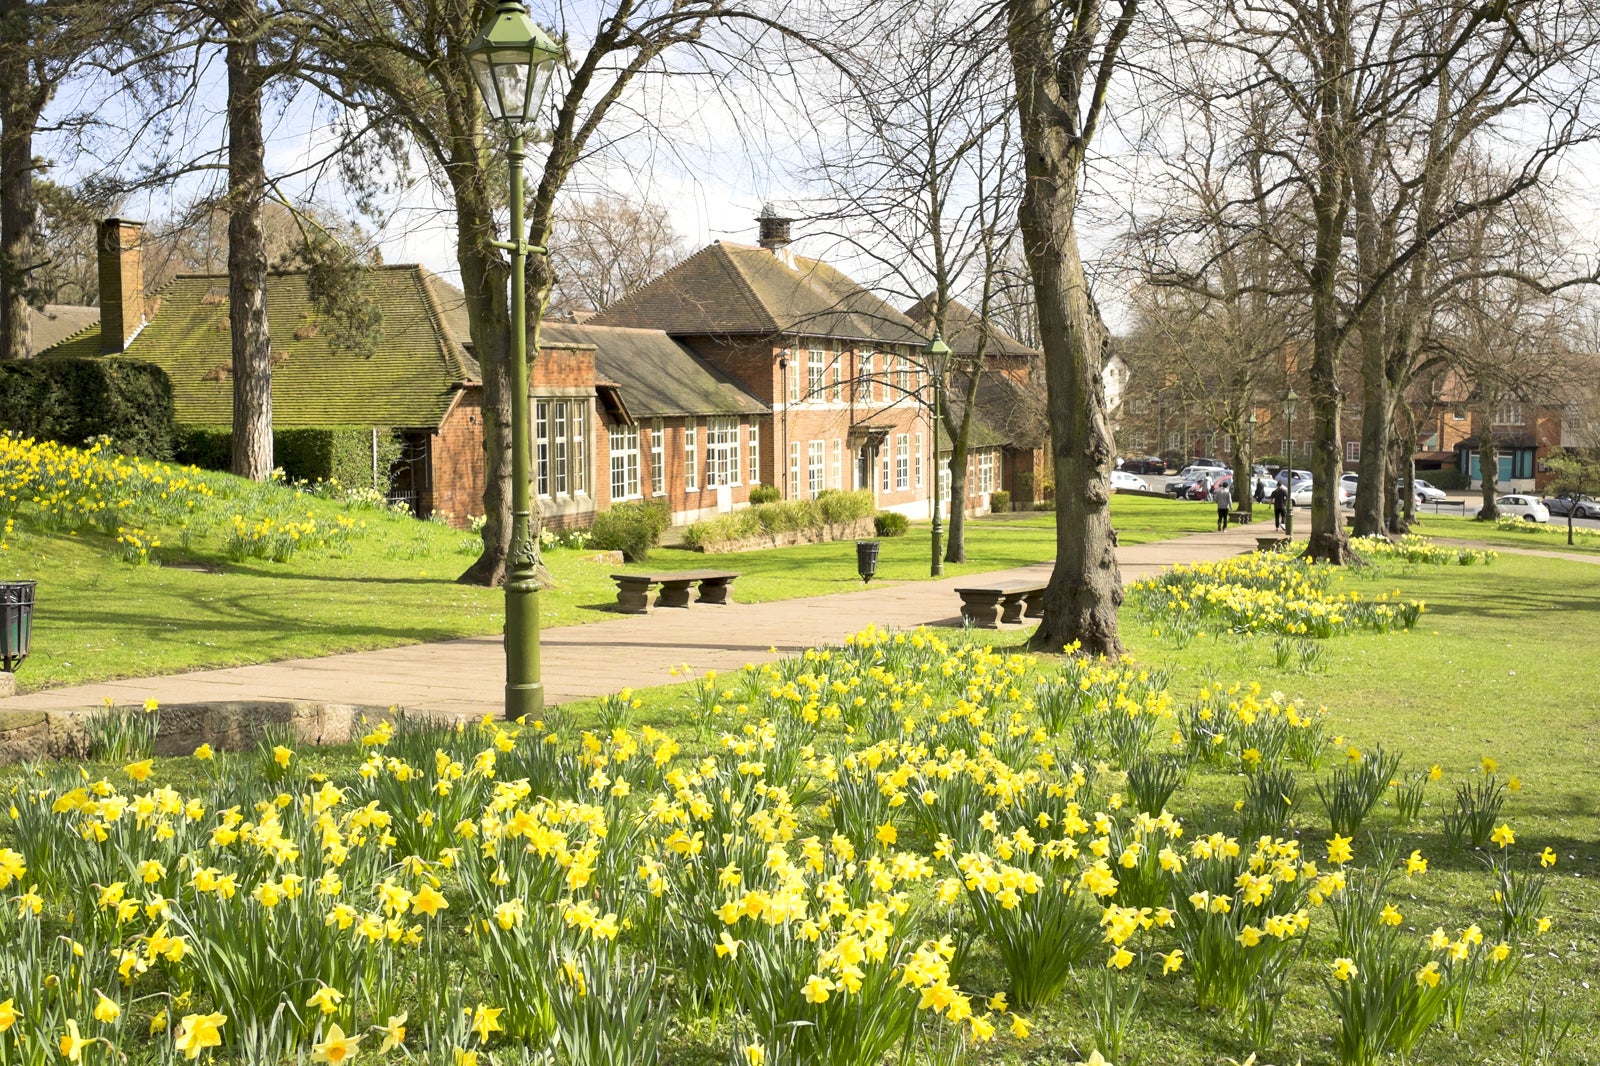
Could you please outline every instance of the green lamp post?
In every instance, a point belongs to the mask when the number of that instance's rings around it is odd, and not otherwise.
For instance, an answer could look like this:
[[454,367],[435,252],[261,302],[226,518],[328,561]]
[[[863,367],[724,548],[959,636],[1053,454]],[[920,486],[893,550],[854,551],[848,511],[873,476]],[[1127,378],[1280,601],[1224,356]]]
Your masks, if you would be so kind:
[[937,578],[943,574],[941,500],[938,444],[942,430],[943,376],[951,351],[943,340],[940,331],[936,330],[924,347],[923,353],[932,382],[933,395],[932,412],[933,469],[930,488],[931,500],[931,556],[930,575]]
[[543,254],[546,249],[526,243],[524,232],[524,127],[536,117],[563,49],[533,22],[522,3],[505,0],[466,49],[471,69],[491,117],[504,124],[509,137],[511,241],[492,241],[494,247],[510,252],[510,371],[512,455],[512,540],[505,591],[506,717],[513,720],[542,713],[545,699],[540,668],[537,561],[538,554],[531,527],[529,386],[528,381],[525,258],[530,253]]
[[1284,408],[1289,433],[1288,445],[1286,487],[1289,494],[1285,516],[1285,536],[1292,541],[1293,535],[1293,522],[1295,505],[1293,499],[1294,461],[1294,418],[1299,398],[1291,386],[1284,400]]

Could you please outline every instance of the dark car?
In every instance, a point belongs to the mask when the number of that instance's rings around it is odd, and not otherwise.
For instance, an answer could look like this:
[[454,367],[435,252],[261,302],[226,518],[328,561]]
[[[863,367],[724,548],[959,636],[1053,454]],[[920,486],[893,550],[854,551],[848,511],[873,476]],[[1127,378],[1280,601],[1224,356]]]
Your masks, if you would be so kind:
[[1567,496],[1547,497],[1543,501],[1551,516],[1567,517],[1570,509],[1574,518],[1600,519],[1600,502],[1591,497],[1581,494],[1576,497],[1575,506],[1572,498]]
[[1124,460],[1120,469],[1135,474],[1163,474],[1167,471],[1165,461],[1157,457],[1138,457]]

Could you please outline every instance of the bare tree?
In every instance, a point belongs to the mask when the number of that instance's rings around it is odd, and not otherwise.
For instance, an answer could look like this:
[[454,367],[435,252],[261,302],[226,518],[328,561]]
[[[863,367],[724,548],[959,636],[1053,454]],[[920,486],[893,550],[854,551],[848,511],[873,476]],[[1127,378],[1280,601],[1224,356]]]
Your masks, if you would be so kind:
[[[953,354],[925,368],[930,386],[912,400],[931,407],[935,392],[949,401],[939,405],[934,462],[946,442],[951,501],[965,501],[969,449],[982,379],[992,351],[1005,257],[1012,247],[1019,180],[1012,91],[997,48],[983,48],[969,35],[967,18],[945,0],[916,0],[871,26],[853,48],[865,61],[848,65],[827,95],[827,107],[814,117],[820,131],[838,124],[839,136],[819,153],[817,169],[827,191],[827,209],[818,217],[872,265],[873,287],[891,293],[920,326],[943,335]],[[965,508],[952,503],[944,561],[965,562]],[[940,506],[938,476],[933,477],[934,506]]]
[[667,207],[650,199],[631,200],[599,196],[588,199],[576,198],[562,200],[557,209],[551,241],[551,265],[555,278],[550,307],[551,315],[601,309],[668,269],[684,256],[686,249],[681,235],[674,229]]
[[[1217,25],[1192,34],[1199,48],[1229,47],[1243,68],[1236,80],[1240,86],[1264,85],[1281,107],[1274,120],[1278,169],[1271,187],[1295,186],[1310,218],[1292,232],[1311,234],[1283,259],[1298,266],[1298,285],[1309,307],[1311,354],[1307,377],[1315,431],[1309,461],[1315,480],[1308,556],[1314,559],[1342,563],[1349,551],[1336,494],[1342,468],[1343,348],[1367,323],[1377,301],[1388,297],[1408,266],[1448,228],[1537,184],[1552,153],[1538,152],[1515,172],[1515,181],[1480,198],[1447,204],[1423,227],[1410,226],[1386,251],[1367,241],[1373,253],[1351,268],[1351,228],[1360,230],[1357,182],[1374,139],[1420,107],[1431,114],[1429,94],[1442,78],[1485,53],[1506,54],[1528,46],[1521,28],[1534,18],[1535,3],[1476,4],[1460,0],[1421,6],[1390,0],[1288,0],[1272,5],[1229,0]],[[1519,76],[1490,60],[1482,91]],[[1561,9],[1555,19],[1589,20],[1580,4],[1542,5]],[[1555,121],[1577,121],[1569,112]],[[1377,477],[1368,492],[1380,490]],[[1385,449],[1372,461],[1383,462]]]
[[1099,130],[1112,82],[1139,11],[1139,0],[1085,0],[1071,5],[1042,0],[1007,0],[1004,11],[1025,167],[1025,185],[1019,216],[1023,247],[1033,283],[1045,367],[1056,491],[1057,555],[1044,600],[1044,617],[1033,637],[1034,646],[1054,650],[1074,645],[1087,654],[1121,654],[1116,615],[1123,596],[1109,513],[1109,478],[1114,450],[1102,378],[1107,332],[1089,288],[1080,252],[1076,221],[1086,157]]
[[[301,73],[354,113],[376,113],[366,151],[347,155],[347,171],[372,163],[372,155],[402,156],[414,146],[453,199],[458,262],[474,350],[483,372],[486,484],[482,555],[460,576],[463,583],[503,584],[512,550],[530,553],[538,569],[538,516],[533,514],[527,542],[513,546],[509,365],[510,283],[526,285],[530,352],[538,353],[539,324],[549,306],[555,278],[547,255],[528,255],[525,278],[511,280],[507,262],[496,250],[496,210],[504,201],[501,160],[463,49],[492,9],[482,0],[327,0],[307,21],[318,55],[301,65]],[[703,58],[702,69],[735,62],[734,41],[711,41],[707,35],[721,24],[741,21],[759,28],[774,23],[726,0],[608,0],[598,5],[557,5],[548,12],[566,37],[570,58],[548,105],[544,158],[527,205],[527,241],[536,247],[548,247],[562,190],[576,167],[630,130],[616,120],[639,82],[673,73],[667,54],[675,48]]]

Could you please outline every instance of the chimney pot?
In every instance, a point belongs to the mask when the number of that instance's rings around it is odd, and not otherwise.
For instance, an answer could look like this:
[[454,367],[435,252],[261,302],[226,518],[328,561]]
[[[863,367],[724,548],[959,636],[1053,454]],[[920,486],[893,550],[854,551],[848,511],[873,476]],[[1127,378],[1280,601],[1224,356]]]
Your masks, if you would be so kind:
[[771,203],[766,203],[757,217],[759,246],[775,254],[779,253],[792,242],[790,227],[793,219],[780,215]]
[[142,223],[111,217],[100,223],[98,238],[98,265],[101,315],[101,345],[103,354],[120,353],[146,323],[142,261]]

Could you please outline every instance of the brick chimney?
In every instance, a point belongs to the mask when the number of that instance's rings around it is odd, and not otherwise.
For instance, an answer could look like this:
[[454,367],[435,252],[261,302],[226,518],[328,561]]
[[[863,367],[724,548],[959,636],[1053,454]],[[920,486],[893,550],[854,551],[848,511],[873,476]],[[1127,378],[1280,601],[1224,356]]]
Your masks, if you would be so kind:
[[98,238],[98,264],[101,322],[101,346],[104,353],[120,353],[146,323],[142,261],[142,223],[109,217],[100,224]]
[[758,243],[760,247],[776,254],[781,253],[792,241],[790,227],[793,220],[779,215],[771,203],[766,203],[757,218],[759,228],[758,233]]

